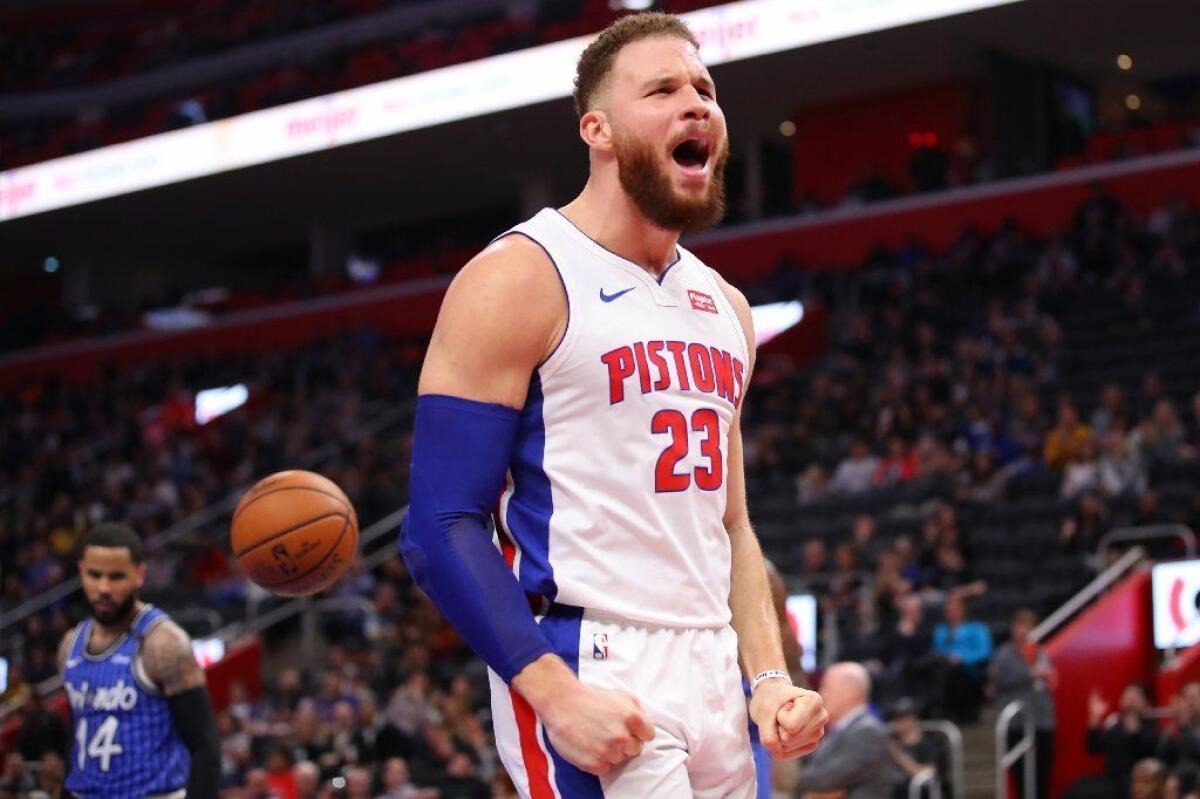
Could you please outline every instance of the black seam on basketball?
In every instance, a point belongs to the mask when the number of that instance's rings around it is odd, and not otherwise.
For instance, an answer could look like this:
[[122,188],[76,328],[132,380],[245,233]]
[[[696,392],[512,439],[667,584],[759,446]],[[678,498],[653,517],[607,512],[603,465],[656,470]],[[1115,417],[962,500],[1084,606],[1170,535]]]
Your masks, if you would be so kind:
[[349,527],[350,520],[347,517],[341,531],[334,544],[318,563],[303,573],[286,579],[269,583],[258,582],[259,586],[268,590],[272,588],[301,581],[306,577],[319,569],[337,550]]
[[238,559],[260,547],[272,542],[291,533],[305,528],[315,523],[331,517],[339,516],[349,521],[349,517],[340,512],[330,512],[307,520],[302,524],[288,528],[258,541],[252,545],[239,552],[234,553],[234,557]]
[[284,486],[275,488],[257,495],[248,503],[244,506],[236,509],[232,517],[231,522],[237,519],[239,515],[256,502],[262,498],[278,492],[299,490],[310,491],[324,495],[334,500],[347,508],[347,511],[352,511],[351,505],[340,497],[322,489],[308,486]]

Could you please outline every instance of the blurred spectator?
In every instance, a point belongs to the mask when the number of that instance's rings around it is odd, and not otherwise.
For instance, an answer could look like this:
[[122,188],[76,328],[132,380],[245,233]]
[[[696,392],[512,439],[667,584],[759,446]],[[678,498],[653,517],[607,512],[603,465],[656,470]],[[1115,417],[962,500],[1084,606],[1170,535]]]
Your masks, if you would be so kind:
[[[935,771],[942,786],[942,795],[946,794],[948,788],[945,784],[944,775],[949,774],[949,755],[942,736],[934,733],[928,733],[922,730],[918,705],[912,698],[902,697],[893,704],[888,715],[891,738],[891,748],[894,761],[908,779],[928,770]],[[900,782],[893,791],[893,799],[907,799],[909,792],[907,782]]]
[[[1015,701],[1022,703],[1032,715],[1035,732],[1036,796],[1040,799],[1049,799],[1049,782],[1053,767],[1056,721],[1054,695],[1058,680],[1057,673],[1044,650],[1028,638],[1037,621],[1036,613],[1028,609],[1020,609],[1013,617],[1009,640],[998,648],[989,666],[989,675],[998,705],[1002,708]],[[1013,781],[1017,788],[1017,797],[1024,797],[1024,781],[1021,777],[1021,768],[1016,768]],[[1016,744],[1022,734],[1014,730],[1010,735],[1010,747]]]
[[1064,400],[1059,403],[1058,419],[1055,425],[1046,436],[1044,447],[1044,459],[1049,468],[1060,469],[1070,462],[1080,459],[1083,448],[1090,439],[1091,433],[1087,426],[1080,422],[1075,405],[1068,400]]
[[1075,457],[1065,464],[1063,480],[1060,492],[1063,499],[1072,499],[1085,492],[1100,490],[1102,485],[1101,468],[1097,446],[1094,438],[1089,436],[1081,441]]
[[1131,494],[1139,494],[1145,491],[1148,485],[1148,476],[1143,459],[1135,449],[1129,445],[1128,437],[1119,428],[1108,431],[1104,437],[1103,453],[1099,461],[1100,485],[1106,496],[1119,497]]
[[1063,520],[1060,529],[1060,542],[1067,551],[1076,553],[1093,551],[1102,535],[1110,529],[1110,515],[1107,507],[1098,494],[1090,492],[1080,496],[1076,502],[1072,513]]
[[938,684],[938,716],[964,723],[974,723],[978,718],[984,692],[985,670],[992,653],[992,642],[990,632],[984,623],[968,619],[966,600],[952,596],[946,601],[944,613],[945,621],[935,628],[933,636],[933,651],[942,658]]
[[886,730],[881,722],[871,714],[868,704],[871,688],[870,679],[865,668],[855,663],[838,663],[828,668],[822,677],[820,689],[829,717],[825,737],[817,751],[803,761],[795,791],[798,796],[839,792],[847,799],[890,799],[894,787],[902,778],[893,762]]
[[1123,392],[1119,384],[1113,383],[1108,383],[1101,389],[1098,405],[1092,413],[1089,420],[1090,426],[1094,434],[1102,436],[1119,427],[1129,419]]
[[830,487],[836,492],[843,494],[857,494],[865,492],[872,487],[879,461],[871,452],[869,444],[865,440],[859,439],[854,442],[848,455],[836,468]]
[[1114,796],[1128,797],[1131,775],[1135,764],[1144,759],[1153,757],[1156,751],[1158,735],[1155,724],[1146,714],[1150,706],[1146,688],[1135,683],[1126,687],[1122,693],[1117,710],[1113,712],[1098,692],[1093,691],[1089,697],[1088,712],[1087,748],[1090,753],[1105,756],[1105,775]]
[[1172,402],[1164,398],[1154,402],[1152,414],[1139,425],[1132,435],[1131,444],[1145,461],[1151,464],[1169,463],[1194,456],[1194,450],[1187,444],[1185,428],[1179,419]]
[[61,714],[46,707],[38,692],[30,692],[20,713],[21,721],[20,752],[28,763],[40,760],[47,752],[53,753],[63,760],[68,756],[71,738],[66,722]]
[[294,782],[298,799],[316,799],[320,788],[320,769],[316,764],[310,761],[301,761],[293,766]]
[[924,612],[921,598],[915,594],[909,594],[898,601],[899,616],[896,622],[884,635],[880,653],[882,664],[886,664],[883,689],[885,693],[902,697],[919,697],[923,702],[930,699],[930,687],[936,663],[932,655],[932,638],[924,624]]
[[1131,773],[1129,796],[1133,799],[1165,799],[1165,794],[1167,778],[1167,770],[1162,762],[1153,758],[1146,758],[1136,763]]
[[1200,683],[1188,682],[1173,700],[1171,706],[1172,714],[1169,724],[1160,735],[1155,756],[1173,770],[1186,770],[1194,772],[1200,768],[1200,717],[1197,717],[1197,701],[1200,697]]

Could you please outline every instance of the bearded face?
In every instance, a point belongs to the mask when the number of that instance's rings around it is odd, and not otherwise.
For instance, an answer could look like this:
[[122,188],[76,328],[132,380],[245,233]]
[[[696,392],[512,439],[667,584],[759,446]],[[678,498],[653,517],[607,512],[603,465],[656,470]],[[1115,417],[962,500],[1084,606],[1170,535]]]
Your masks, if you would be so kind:
[[724,137],[714,143],[711,133],[698,123],[693,123],[665,146],[627,131],[619,131],[614,139],[619,179],[624,190],[647,219],[657,227],[687,234],[701,233],[720,221],[725,212],[724,174],[728,157],[728,144]]

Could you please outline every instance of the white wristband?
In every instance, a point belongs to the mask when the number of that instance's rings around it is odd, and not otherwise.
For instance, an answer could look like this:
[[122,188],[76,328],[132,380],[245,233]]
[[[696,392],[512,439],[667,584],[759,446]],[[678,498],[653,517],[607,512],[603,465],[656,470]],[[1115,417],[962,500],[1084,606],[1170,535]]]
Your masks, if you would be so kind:
[[752,694],[762,682],[771,679],[778,678],[788,680],[790,684],[791,678],[787,671],[775,669],[762,671],[752,679],[750,688]]

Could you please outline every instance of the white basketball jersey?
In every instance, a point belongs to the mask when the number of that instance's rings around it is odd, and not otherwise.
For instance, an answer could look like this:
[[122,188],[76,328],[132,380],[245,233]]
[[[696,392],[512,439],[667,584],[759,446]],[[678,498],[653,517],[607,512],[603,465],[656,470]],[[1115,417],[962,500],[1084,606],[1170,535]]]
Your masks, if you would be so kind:
[[520,421],[517,446],[499,508],[501,543],[523,588],[533,595],[634,621],[685,627],[723,626],[729,622],[731,551],[723,520],[726,504],[728,432],[747,377],[749,359],[744,331],[711,269],[681,247],[676,261],[657,280],[642,268],[600,246],[554,209],[546,209],[504,235],[523,234],[542,247],[558,269],[568,300],[568,322],[562,342],[534,374]]

